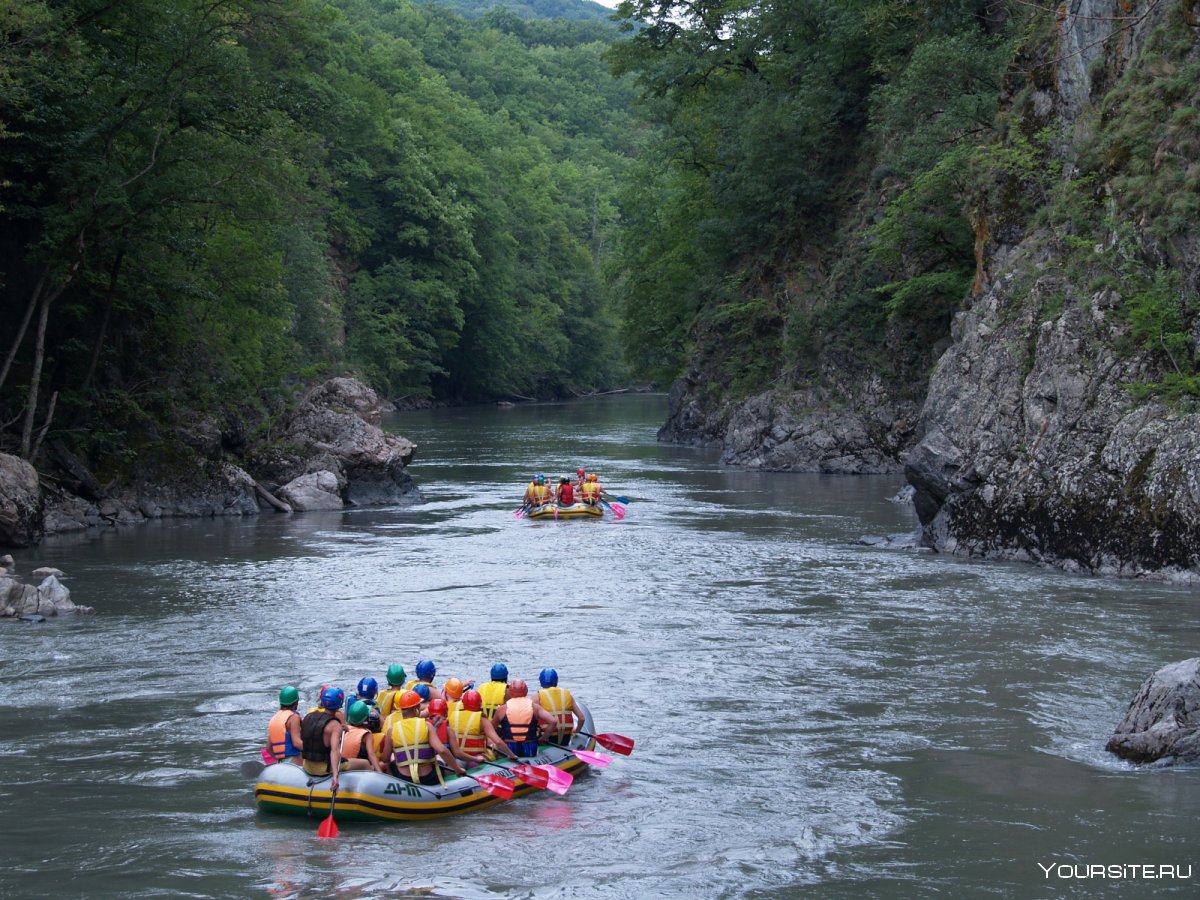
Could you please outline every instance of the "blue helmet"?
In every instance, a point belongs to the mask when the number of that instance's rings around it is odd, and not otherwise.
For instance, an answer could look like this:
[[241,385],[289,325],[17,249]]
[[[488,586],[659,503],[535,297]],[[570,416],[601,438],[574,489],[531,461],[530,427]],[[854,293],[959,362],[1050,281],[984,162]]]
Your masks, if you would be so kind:
[[558,673],[552,668],[544,668],[539,675],[539,682],[543,688],[548,688],[556,686],[558,681]]
[[415,671],[418,678],[422,681],[427,681],[432,680],[436,673],[436,666],[432,661],[426,660],[422,660],[417,663]]
[[491,680],[496,681],[507,681],[508,677],[508,670],[506,665],[502,663],[497,663],[492,666],[490,674]]
[[334,686],[328,686],[322,691],[319,702],[319,705],[327,711],[336,711],[341,709],[345,701],[345,693],[341,689]]
[[361,679],[357,686],[357,696],[367,698],[369,701],[374,699],[378,690],[378,681],[373,677],[368,676]]
[[431,698],[431,692],[428,684],[423,682],[419,682],[411,689],[421,697],[423,701],[429,701]]

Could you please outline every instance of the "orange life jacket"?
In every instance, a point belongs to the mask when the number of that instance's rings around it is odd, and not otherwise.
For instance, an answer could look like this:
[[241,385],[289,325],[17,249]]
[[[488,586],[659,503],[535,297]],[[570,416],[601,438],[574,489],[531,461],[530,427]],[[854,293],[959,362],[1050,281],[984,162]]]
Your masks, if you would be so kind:
[[268,725],[268,738],[270,742],[270,752],[278,761],[301,755],[301,748],[295,747],[292,741],[291,734],[287,726],[290,719],[293,715],[298,715],[294,709],[281,709],[273,716]]

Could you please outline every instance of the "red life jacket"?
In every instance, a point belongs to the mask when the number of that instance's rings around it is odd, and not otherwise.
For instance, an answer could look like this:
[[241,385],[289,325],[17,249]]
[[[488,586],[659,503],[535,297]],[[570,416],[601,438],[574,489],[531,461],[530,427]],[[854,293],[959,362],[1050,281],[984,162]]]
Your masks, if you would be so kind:
[[574,493],[574,489],[570,483],[566,483],[559,486],[558,503],[561,506],[569,506],[574,505],[575,501]]

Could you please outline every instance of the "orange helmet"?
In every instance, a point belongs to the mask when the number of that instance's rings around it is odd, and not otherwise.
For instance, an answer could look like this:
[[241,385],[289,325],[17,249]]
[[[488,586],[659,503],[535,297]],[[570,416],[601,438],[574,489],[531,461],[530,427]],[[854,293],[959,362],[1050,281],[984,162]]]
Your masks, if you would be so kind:
[[422,702],[422,697],[415,691],[409,690],[403,692],[399,699],[398,706],[402,709],[408,709],[419,706]]
[[438,698],[431,701],[428,708],[428,716],[445,716],[448,712],[448,707],[446,701]]
[[586,481],[593,482],[598,481],[598,477],[597,473],[589,473],[586,477]]
[[462,697],[462,704],[463,708],[469,711],[480,711],[482,707],[482,702],[480,692],[473,690],[469,690],[464,693]]
[[464,688],[463,682],[455,677],[448,679],[443,688],[444,692],[454,700],[459,700],[462,696]]
[[521,679],[516,679],[510,683],[510,693],[512,697],[518,698],[527,696],[528,692],[528,687],[526,682]]

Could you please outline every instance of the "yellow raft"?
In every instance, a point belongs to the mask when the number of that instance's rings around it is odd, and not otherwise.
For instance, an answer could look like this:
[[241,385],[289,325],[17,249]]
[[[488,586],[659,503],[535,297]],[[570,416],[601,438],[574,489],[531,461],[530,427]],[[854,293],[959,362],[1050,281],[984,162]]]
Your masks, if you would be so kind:
[[559,506],[553,503],[530,510],[527,514],[528,518],[537,520],[550,519],[597,518],[603,517],[603,509],[599,504],[593,505],[579,503],[569,506]]
[[[504,801],[490,794],[469,777],[448,775],[444,785],[421,786],[382,773],[353,771],[341,773],[334,813],[335,821],[417,821],[452,815],[489,807]],[[328,776],[317,778],[310,776],[299,766],[288,763],[277,763],[264,768],[255,786],[255,802],[262,812],[323,818],[329,815],[331,795]],[[468,770],[468,774],[505,776],[511,764],[550,765],[576,775],[587,767],[570,749],[593,750],[597,744],[590,738],[576,733],[566,747],[540,745],[538,754],[510,764],[504,759]],[[538,790],[514,778],[513,798]],[[590,712],[576,699],[584,718],[583,731],[594,732]]]

